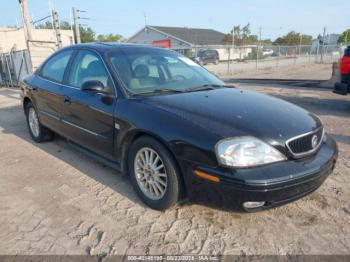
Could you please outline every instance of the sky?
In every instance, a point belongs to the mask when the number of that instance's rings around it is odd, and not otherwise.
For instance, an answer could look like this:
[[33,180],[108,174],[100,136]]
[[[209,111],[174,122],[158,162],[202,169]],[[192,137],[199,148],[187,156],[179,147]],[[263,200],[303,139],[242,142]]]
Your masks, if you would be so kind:
[[[283,35],[292,30],[316,37],[326,27],[328,33],[341,33],[350,27],[350,0],[215,0],[178,0],[174,1],[160,0],[133,0],[128,1],[122,0],[51,0],[53,7],[58,10],[62,20],[70,21],[71,17],[70,13],[73,6],[87,12],[81,13],[81,17],[89,18],[91,20],[81,20],[81,23],[91,27],[98,34],[105,34],[109,33],[120,34],[127,38],[131,36],[143,27],[145,23],[149,25],[206,28],[214,29],[227,34],[234,25],[244,25],[250,22],[252,34],[257,34],[260,26],[262,30],[262,39],[269,38],[273,40],[279,36]],[[18,0],[0,0],[1,11],[0,20],[0,26],[22,24],[19,8]],[[49,0],[28,0],[31,15],[33,22],[49,14]]]

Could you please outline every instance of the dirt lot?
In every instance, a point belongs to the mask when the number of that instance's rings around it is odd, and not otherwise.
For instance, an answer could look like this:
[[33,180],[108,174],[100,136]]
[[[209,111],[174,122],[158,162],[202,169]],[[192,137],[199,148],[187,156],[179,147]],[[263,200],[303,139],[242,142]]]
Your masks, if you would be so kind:
[[[331,77],[332,73],[332,63],[321,64],[307,63],[298,64],[294,66],[289,64],[281,64],[276,68],[276,61],[266,61],[260,63],[258,70],[256,70],[256,66],[254,62],[242,63],[236,62],[230,66],[230,73],[227,72],[227,63],[223,62],[218,65],[209,64],[205,66],[208,70],[214,73],[223,77],[248,78],[278,79],[296,79],[319,80],[327,80]],[[304,73],[309,72],[311,73]]]
[[350,102],[350,98],[338,96],[325,89],[317,89],[282,86],[264,86],[240,84],[241,88],[271,94],[290,101],[317,113],[322,119],[328,132],[337,140],[340,151],[339,162],[334,172],[319,190],[304,199],[276,209],[252,214],[230,212],[189,203],[165,212],[159,212],[151,210],[142,204],[135,195],[127,178],[76,151],[62,139],[58,139],[53,142],[41,144],[33,143],[28,134],[20,103],[18,90],[0,89],[0,244],[0,254],[179,254],[350,254]]

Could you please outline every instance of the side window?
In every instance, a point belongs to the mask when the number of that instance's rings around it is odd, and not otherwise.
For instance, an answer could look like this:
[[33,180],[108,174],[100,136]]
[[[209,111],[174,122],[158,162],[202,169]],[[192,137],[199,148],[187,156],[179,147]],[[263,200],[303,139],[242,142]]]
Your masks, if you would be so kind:
[[100,81],[104,85],[107,92],[113,93],[113,87],[107,71],[101,59],[98,55],[93,52],[86,50],[81,50],[75,58],[74,62],[71,68],[70,76],[69,77],[68,84],[75,87],[81,88],[84,83],[88,81],[95,80]]
[[72,54],[71,50],[67,51],[64,51],[54,56],[46,62],[41,70],[40,75],[44,78],[58,82],[62,82],[63,80],[64,74],[70,58]]

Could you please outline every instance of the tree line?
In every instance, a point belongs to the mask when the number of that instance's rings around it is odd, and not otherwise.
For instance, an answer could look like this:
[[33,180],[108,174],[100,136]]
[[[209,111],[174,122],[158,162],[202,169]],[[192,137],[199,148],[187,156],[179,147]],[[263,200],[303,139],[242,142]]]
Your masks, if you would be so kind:
[[[232,31],[225,36],[223,42],[227,44],[232,44],[232,35],[234,35],[234,45],[238,46],[251,45],[255,45],[259,43],[262,45],[280,45],[284,46],[299,45],[311,45],[312,41],[312,36],[310,35],[302,34],[296,31],[292,31],[281,37],[279,37],[273,41],[270,39],[263,39],[259,40],[258,36],[254,34],[251,34],[250,25],[249,22],[247,25],[243,26],[238,25],[234,27]],[[99,34],[97,35],[91,27],[86,27],[80,26],[80,31],[81,39],[82,43],[98,41],[99,42],[122,42],[127,40],[121,35],[119,34]],[[341,35],[338,41],[339,44],[350,44],[350,29],[346,29]],[[48,21],[47,22],[40,24],[35,27],[38,29],[52,29],[52,23]],[[63,20],[60,24],[61,30],[70,30],[71,26],[69,22]],[[73,29],[74,32],[74,26]]]
[[[80,26],[79,28],[81,40],[82,43],[95,42],[95,41],[100,42],[122,42],[127,40],[121,35],[119,34],[100,34],[96,35],[95,31],[90,27],[86,27]],[[51,29],[53,28],[52,23],[53,22],[47,21],[34,27],[37,29]],[[60,26],[61,30],[70,30],[71,26],[69,22],[65,21],[61,21]],[[73,26],[73,31],[75,35],[75,29]]]
[[304,45],[311,45],[312,40],[312,36],[303,34],[293,31],[292,31],[282,37],[278,37],[274,42],[270,39],[262,39],[259,41],[258,35],[251,34],[250,25],[249,23],[244,26],[236,25],[230,33],[225,36],[224,41],[226,43],[232,43],[232,34],[234,37],[234,44],[238,46],[251,45],[255,45],[259,43],[265,45]]

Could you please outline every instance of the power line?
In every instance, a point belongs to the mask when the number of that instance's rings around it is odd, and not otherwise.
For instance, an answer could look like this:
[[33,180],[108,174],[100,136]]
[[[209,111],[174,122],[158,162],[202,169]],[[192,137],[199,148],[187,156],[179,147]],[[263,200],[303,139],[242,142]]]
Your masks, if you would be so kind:
[[31,21],[31,25],[32,23],[33,25],[40,22],[52,17],[52,15],[49,15],[45,17],[37,20],[35,21]]

